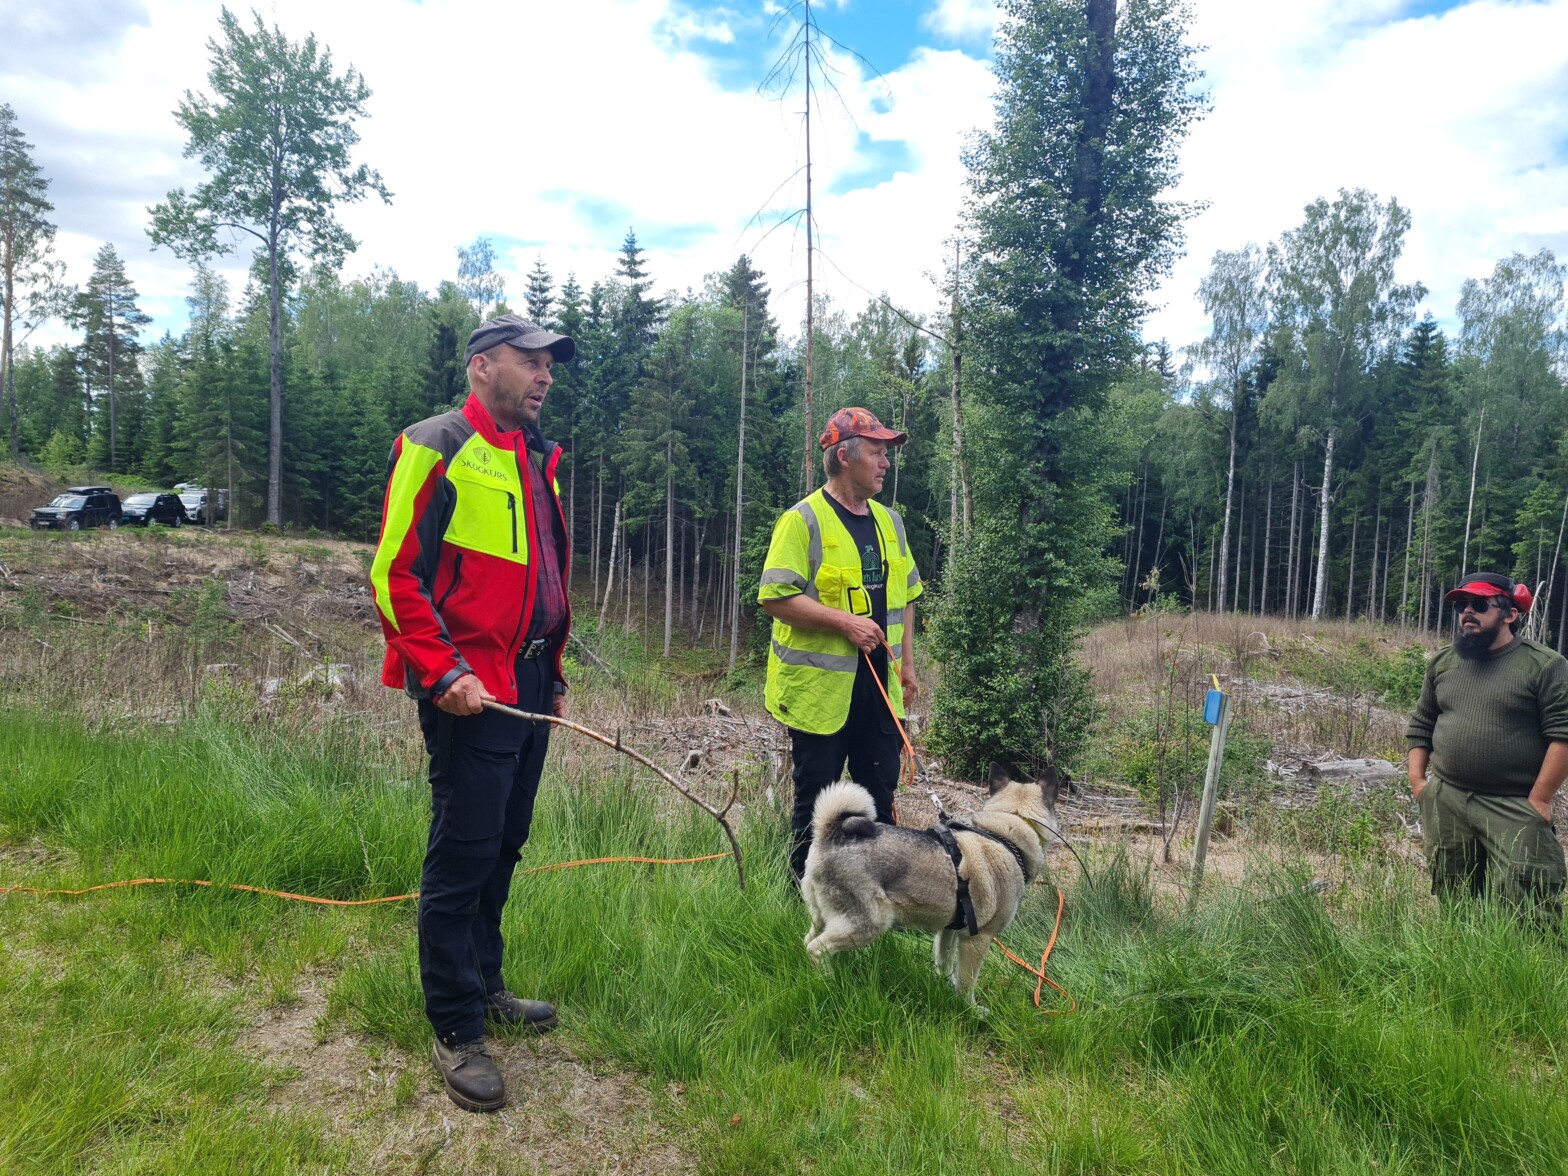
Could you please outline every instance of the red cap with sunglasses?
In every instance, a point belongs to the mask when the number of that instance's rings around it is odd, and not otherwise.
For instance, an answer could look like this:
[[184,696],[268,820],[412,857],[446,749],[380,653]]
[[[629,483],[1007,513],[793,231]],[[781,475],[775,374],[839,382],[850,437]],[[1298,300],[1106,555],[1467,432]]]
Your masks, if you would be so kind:
[[[1459,605],[1462,609],[1466,603],[1494,597],[1504,598],[1497,603],[1505,603],[1521,612],[1528,612],[1533,602],[1533,594],[1526,585],[1517,583],[1509,577],[1485,573],[1466,575],[1459,585],[1445,594],[1445,602]],[[1493,602],[1487,600],[1487,608]]]

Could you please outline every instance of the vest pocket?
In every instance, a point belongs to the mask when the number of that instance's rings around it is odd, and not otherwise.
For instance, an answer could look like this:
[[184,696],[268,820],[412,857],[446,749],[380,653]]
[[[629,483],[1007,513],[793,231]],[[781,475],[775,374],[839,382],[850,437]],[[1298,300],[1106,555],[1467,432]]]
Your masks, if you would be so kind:
[[819,569],[815,581],[819,602],[826,607],[841,611],[847,611],[846,584],[842,569],[837,566],[824,563]]

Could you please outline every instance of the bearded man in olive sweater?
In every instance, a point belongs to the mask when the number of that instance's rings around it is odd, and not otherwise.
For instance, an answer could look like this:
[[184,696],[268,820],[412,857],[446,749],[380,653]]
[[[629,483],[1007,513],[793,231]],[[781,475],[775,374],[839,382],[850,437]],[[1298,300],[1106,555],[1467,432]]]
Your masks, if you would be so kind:
[[1425,848],[1435,894],[1441,897],[1492,891],[1498,898],[1556,927],[1568,868],[1551,819],[1553,797],[1568,774],[1568,661],[1546,646],[1517,636],[1520,616],[1533,603],[1529,589],[1502,575],[1474,574],[1444,596],[1459,609],[1460,636],[1428,663],[1422,692],[1407,732],[1409,780],[1421,813]]

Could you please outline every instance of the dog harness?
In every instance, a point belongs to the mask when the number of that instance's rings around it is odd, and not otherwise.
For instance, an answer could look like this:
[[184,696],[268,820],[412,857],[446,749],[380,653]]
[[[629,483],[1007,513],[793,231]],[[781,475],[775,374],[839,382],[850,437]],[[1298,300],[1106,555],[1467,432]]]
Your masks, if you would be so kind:
[[1013,843],[1000,835],[951,818],[933,826],[927,831],[947,852],[953,864],[957,885],[955,915],[945,930],[966,930],[971,937],[978,933],[978,925],[967,880],[961,875],[962,852],[954,835],[955,831],[972,833],[1001,844],[1009,851],[1018,865],[1024,881],[1028,883],[1028,870],[1022,851]]

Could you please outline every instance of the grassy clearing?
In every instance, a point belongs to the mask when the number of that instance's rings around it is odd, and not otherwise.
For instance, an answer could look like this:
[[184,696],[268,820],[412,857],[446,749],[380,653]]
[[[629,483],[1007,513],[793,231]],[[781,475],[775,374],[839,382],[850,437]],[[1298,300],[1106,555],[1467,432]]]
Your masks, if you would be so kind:
[[[752,886],[742,895],[725,863],[658,870],[620,865],[522,878],[509,908],[512,988],[559,999],[566,1024],[560,1039],[589,1063],[639,1073],[652,1116],[704,1172],[1440,1172],[1556,1171],[1568,1149],[1568,1098],[1558,1052],[1568,1035],[1568,978],[1562,951],[1480,911],[1443,915],[1419,897],[1410,871],[1385,863],[1323,902],[1291,875],[1256,875],[1189,918],[1155,903],[1148,875],[1114,854],[1093,861],[1094,881],[1064,876],[1071,914],[1052,967],[1080,1004],[1075,1014],[1044,1018],[1030,1006],[1026,976],[993,954],[979,985],[990,1019],[975,1017],[931,971],[927,937],[896,934],[817,973],[798,946],[806,919],[784,880],[782,815],[754,798],[742,827]],[[0,901],[0,1029],[10,1046],[0,1057],[0,1169],[20,1171],[534,1170],[530,1153],[412,1149],[388,1160],[317,1108],[277,1099],[292,1075],[247,1048],[247,1027],[319,977],[329,992],[317,1037],[351,1035],[364,1067],[402,1067],[403,1076],[356,1107],[364,1130],[387,1131],[437,1086],[426,1066],[410,908],[316,911],[233,893],[138,890],[69,901],[12,896]],[[19,713],[0,732],[0,751],[15,783],[0,794],[0,881],[65,886],[150,874],[212,877],[348,898],[415,887],[427,802],[407,755],[328,724],[285,741],[216,707],[165,732],[88,733],[78,719]],[[552,766],[526,865],[620,852],[681,856],[713,851],[717,834],[608,762],[582,757]],[[1024,955],[1044,944],[1055,903],[1038,891],[1007,941]]]

